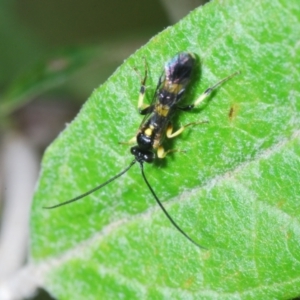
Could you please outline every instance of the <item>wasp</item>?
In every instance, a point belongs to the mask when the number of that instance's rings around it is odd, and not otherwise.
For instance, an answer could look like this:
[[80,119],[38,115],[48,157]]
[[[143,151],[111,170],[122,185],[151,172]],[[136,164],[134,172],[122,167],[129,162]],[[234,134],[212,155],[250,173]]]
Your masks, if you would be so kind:
[[204,122],[193,122],[185,125],[174,131],[171,121],[174,115],[179,111],[190,111],[200,104],[205,99],[220,85],[237,74],[237,72],[221,80],[214,85],[205,90],[194,103],[182,107],[180,103],[186,93],[187,88],[192,78],[192,75],[196,65],[197,60],[195,54],[187,52],[180,52],[164,65],[164,69],[158,81],[154,95],[152,99],[152,103],[148,105],[144,103],[146,89],[147,71],[147,67],[145,67],[145,74],[141,84],[140,93],[138,101],[138,109],[141,115],[145,116],[141,124],[135,137],[127,142],[128,144],[137,143],[130,150],[134,158],[132,162],[122,171],[108,180],[83,194],[59,204],[44,208],[51,209],[66,205],[81,199],[102,188],[123,175],[134,165],[138,163],[140,167],[142,178],[156,201],[166,216],[176,229],[191,242],[200,248],[204,248],[191,238],[174,220],[168,212],[154,191],[147,178],[144,171],[144,163],[152,163],[156,158],[163,159],[168,153],[176,151],[172,149],[165,150],[163,146],[163,142],[165,138],[173,138],[181,134],[187,127],[199,124]]

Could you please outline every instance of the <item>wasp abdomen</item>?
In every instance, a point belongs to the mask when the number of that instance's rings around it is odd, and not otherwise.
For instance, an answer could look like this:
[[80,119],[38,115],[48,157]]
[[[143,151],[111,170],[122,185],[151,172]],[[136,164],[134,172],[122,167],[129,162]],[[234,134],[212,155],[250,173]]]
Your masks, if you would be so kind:
[[180,85],[186,86],[190,81],[192,72],[194,68],[196,62],[196,58],[194,54],[185,52],[182,52],[178,54],[165,65],[165,71],[166,81],[175,84],[182,84]]

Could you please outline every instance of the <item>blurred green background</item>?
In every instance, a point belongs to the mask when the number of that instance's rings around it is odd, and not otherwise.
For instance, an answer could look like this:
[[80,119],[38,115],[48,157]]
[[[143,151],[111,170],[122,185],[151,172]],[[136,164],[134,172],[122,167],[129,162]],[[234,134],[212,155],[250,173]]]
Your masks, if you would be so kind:
[[105,1],[89,0],[84,2],[76,0],[55,1],[14,1],[2,0],[0,6],[0,62],[1,66],[0,79],[0,86],[1,90],[9,86],[16,77],[25,72],[38,61],[45,59],[54,52],[65,47],[73,46],[88,47],[86,46],[100,47],[103,53],[98,58],[101,66],[96,73],[101,73],[102,80],[110,74],[120,62],[154,35],[159,32],[185,15],[191,10],[199,5],[201,1],[186,1],[182,4],[178,1],[126,1],[117,0],[109,2]]

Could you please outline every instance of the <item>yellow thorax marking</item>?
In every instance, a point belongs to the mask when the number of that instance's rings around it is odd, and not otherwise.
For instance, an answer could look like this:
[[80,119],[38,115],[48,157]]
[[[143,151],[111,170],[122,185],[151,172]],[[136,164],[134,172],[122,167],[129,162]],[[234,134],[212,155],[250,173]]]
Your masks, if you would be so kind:
[[166,81],[164,85],[164,89],[171,93],[176,94],[177,94],[183,89],[183,85],[181,84],[175,83],[171,83],[167,81]]
[[145,129],[144,134],[149,137],[151,137],[153,132],[154,127],[155,126],[151,125],[149,127]]
[[168,114],[170,109],[171,108],[167,105],[158,104],[156,107],[155,111],[161,116],[166,117]]

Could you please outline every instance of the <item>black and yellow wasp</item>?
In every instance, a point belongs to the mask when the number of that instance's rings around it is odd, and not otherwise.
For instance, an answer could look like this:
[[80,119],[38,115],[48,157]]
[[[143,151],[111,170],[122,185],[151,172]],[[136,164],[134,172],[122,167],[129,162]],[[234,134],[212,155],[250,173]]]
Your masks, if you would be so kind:
[[136,163],[140,165],[142,177],[156,201],[167,217],[177,230],[183,234],[186,238],[199,247],[203,248],[180,228],[167,211],[155,193],[147,179],[144,172],[144,163],[152,163],[156,157],[163,159],[169,152],[176,151],[172,149],[166,151],[163,146],[163,142],[165,138],[173,138],[181,134],[188,126],[200,124],[204,122],[193,122],[185,125],[173,132],[171,120],[174,114],[179,111],[190,111],[210,95],[213,90],[221,84],[237,74],[237,72],[225,78],[206,90],[194,103],[186,106],[180,106],[181,101],[185,95],[188,86],[191,80],[193,71],[196,65],[196,56],[192,53],[184,52],[180,52],[165,64],[164,70],[159,79],[151,105],[145,105],[144,102],[146,88],[145,88],[147,77],[147,68],[145,68],[145,75],[142,81],[138,103],[139,113],[146,116],[143,120],[135,137],[127,143],[136,143],[136,146],[131,147],[131,154],[135,157],[126,169],[95,188],[83,194],[62,203],[52,206],[44,207],[48,209],[56,208],[76,201],[83,198],[110,183],[124,174]]

